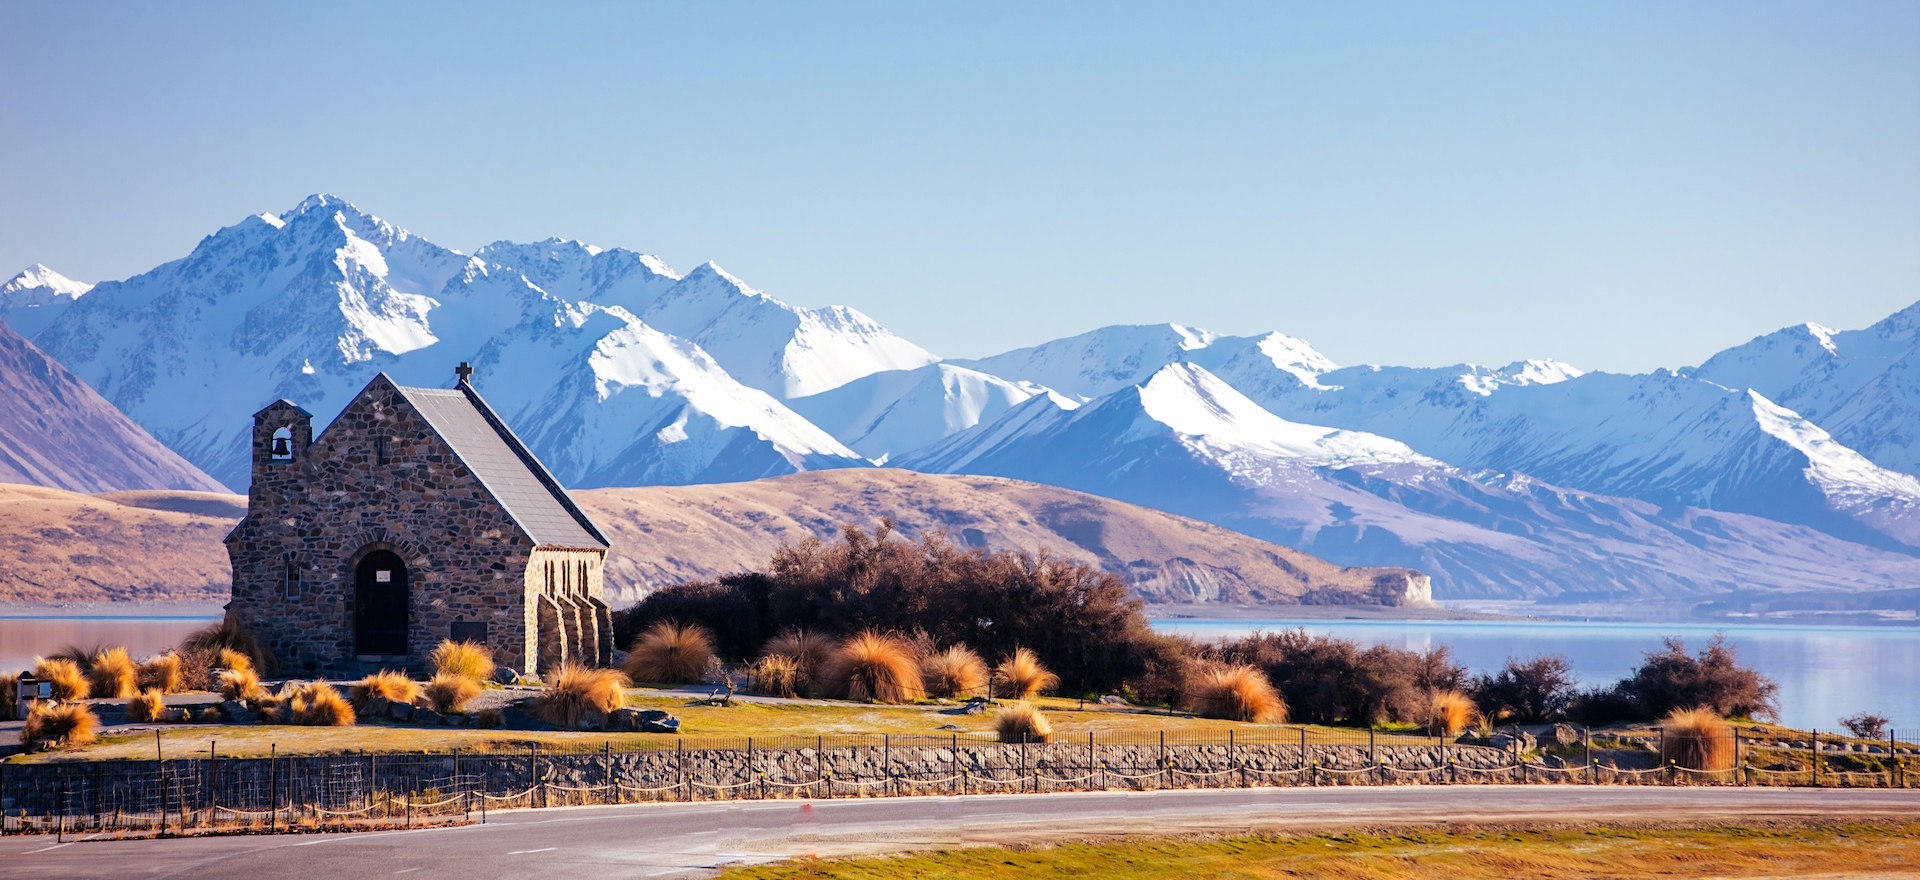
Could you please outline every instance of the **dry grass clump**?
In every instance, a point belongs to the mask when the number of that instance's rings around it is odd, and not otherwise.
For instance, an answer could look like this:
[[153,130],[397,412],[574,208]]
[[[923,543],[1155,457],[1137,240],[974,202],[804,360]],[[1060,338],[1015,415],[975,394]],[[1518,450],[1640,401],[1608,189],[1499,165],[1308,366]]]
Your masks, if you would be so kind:
[[248,702],[256,701],[266,696],[258,673],[249,667],[222,670],[218,673],[219,691],[224,699]]
[[1008,743],[1046,743],[1052,740],[1051,725],[1037,707],[1028,702],[1022,701],[1005,705],[995,714],[994,723],[999,740]]
[[428,656],[436,671],[436,678],[441,674],[464,677],[477,683],[489,680],[495,671],[496,666],[489,648],[476,642],[444,640]]
[[1028,700],[1056,686],[1060,679],[1045,667],[1031,650],[1017,647],[1014,653],[996,667],[994,671],[995,696],[1018,700]]
[[1248,664],[1213,666],[1199,671],[1188,682],[1185,695],[1187,705],[1196,715],[1255,723],[1282,723],[1287,715],[1285,704],[1264,673]]
[[381,670],[351,685],[349,691],[353,708],[357,710],[364,709],[368,701],[375,697],[381,697],[393,702],[410,704],[421,695],[420,686],[403,673],[386,670]]
[[75,703],[50,704],[40,703],[31,708],[22,731],[22,744],[30,750],[42,744],[61,745],[83,745],[96,741],[99,719],[87,706]]
[[1698,708],[1672,711],[1661,721],[1663,759],[1685,769],[1712,771],[1732,769],[1734,762],[1733,730],[1726,721],[1709,709]]
[[150,722],[159,720],[164,709],[163,692],[156,688],[150,688],[130,698],[126,708],[128,720],[136,722]]
[[18,701],[18,679],[13,673],[0,673],[0,720],[14,720]]
[[549,675],[550,683],[533,701],[532,710],[536,716],[556,726],[571,729],[580,727],[583,720],[611,712],[623,705],[626,677],[618,670],[590,668],[569,661]]
[[244,669],[251,670],[255,668],[251,655],[229,648],[220,648],[213,655],[213,667],[217,669],[238,670]]
[[815,681],[832,658],[834,646],[825,636],[804,630],[795,629],[784,632],[767,641],[762,649],[762,657],[783,657],[791,661],[795,668],[794,689],[800,693],[807,693],[814,689]]
[[310,682],[291,687],[286,695],[286,711],[293,724],[310,726],[352,726],[355,722],[354,707],[332,686],[324,682]]
[[486,708],[477,713],[474,720],[475,725],[480,728],[495,729],[504,726],[505,721],[503,709],[497,708]]
[[1447,737],[1456,736],[1468,728],[1479,714],[1478,709],[1471,698],[1457,690],[1436,690],[1430,694],[1428,708],[1428,724],[1429,730]]
[[628,679],[652,683],[677,684],[697,682],[705,675],[714,658],[710,634],[700,626],[682,626],[670,621],[662,621],[642,633],[632,644],[624,669]]
[[33,670],[34,679],[51,683],[51,697],[55,700],[64,701],[88,699],[91,691],[90,682],[77,663],[67,658],[36,658]]
[[92,697],[120,699],[130,697],[138,692],[138,671],[136,665],[123,647],[114,647],[100,650],[90,657],[87,672]]
[[182,659],[177,653],[169,652],[155,656],[141,663],[137,670],[137,686],[143,690],[157,689],[164,694],[181,692],[186,687]]
[[221,657],[214,665],[221,668],[238,668],[237,662],[225,656],[224,652],[229,651],[246,656],[246,665],[269,675],[277,669],[277,663],[273,654],[263,645],[235,618],[230,616],[217,623],[211,624],[187,636],[181,644],[181,651]]
[[896,637],[868,630],[844,639],[822,673],[826,690],[832,696],[862,702],[904,703],[925,698],[925,690],[918,664],[910,648]]
[[927,694],[934,697],[953,697],[984,696],[989,682],[989,671],[984,661],[974,652],[964,646],[956,645],[940,652],[928,654],[921,660],[921,670]]
[[755,662],[749,669],[750,687],[755,693],[771,696],[792,698],[798,695],[799,668],[792,658],[782,655],[770,654]]
[[445,671],[440,671],[432,678],[423,690],[435,711],[445,714],[461,711],[467,702],[478,696],[482,689],[479,683],[469,676]]

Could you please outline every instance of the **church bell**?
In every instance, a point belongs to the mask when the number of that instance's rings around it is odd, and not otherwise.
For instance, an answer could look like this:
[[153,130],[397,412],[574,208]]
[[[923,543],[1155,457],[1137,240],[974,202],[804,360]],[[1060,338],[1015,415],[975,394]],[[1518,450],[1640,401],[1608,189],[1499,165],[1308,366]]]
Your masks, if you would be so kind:
[[271,450],[273,455],[277,457],[290,457],[292,454],[290,444],[290,439],[285,437],[273,437]]

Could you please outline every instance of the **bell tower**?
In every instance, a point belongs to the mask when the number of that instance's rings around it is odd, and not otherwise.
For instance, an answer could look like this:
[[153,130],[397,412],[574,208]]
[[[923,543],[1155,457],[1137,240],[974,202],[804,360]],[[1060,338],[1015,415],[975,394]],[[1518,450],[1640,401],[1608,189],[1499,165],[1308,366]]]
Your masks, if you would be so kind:
[[311,414],[288,400],[280,399],[255,414],[252,435],[252,475],[250,495],[259,498],[263,490],[268,490],[278,481],[286,478],[291,467],[303,458],[313,439]]

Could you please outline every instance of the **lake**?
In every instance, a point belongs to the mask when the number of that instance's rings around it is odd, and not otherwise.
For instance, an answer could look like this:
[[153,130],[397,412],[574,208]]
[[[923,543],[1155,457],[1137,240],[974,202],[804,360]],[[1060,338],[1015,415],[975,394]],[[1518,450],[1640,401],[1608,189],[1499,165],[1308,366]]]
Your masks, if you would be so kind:
[[1781,722],[1801,728],[1837,729],[1839,719],[1864,710],[1891,718],[1899,729],[1920,729],[1920,628],[1786,625],[1727,626],[1549,621],[1359,621],[1212,620],[1175,618],[1153,621],[1155,630],[1209,639],[1244,635],[1257,630],[1304,629],[1308,632],[1416,650],[1443,645],[1450,647],[1456,659],[1476,671],[1495,671],[1508,660],[1558,652],[1569,660],[1584,686],[1607,684],[1624,677],[1667,636],[1678,636],[1695,652],[1717,633],[1724,633],[1743,663],[1755,667],[1780,684]]
[[[1157,630],[1211,638],[1243,635],[1256,630],[1300,629],[1371,643],[1415,649],[1449,645],[1457,659],[1476,671],[1495,671],[1510,657],[1524,658],[1547,653],[1565,654],[1584,685],[1607,684],[1624,676],[1667,635],[1680,637],[1696,650],[1717,632],[1724,632],[1743,660],[1779,682],[1783,723],[1805,728],[1835,729],[1839,718],[1865,710],[1889,717],[1901,728],[1920,728],[1920,628],[1781,625],[1706,626],[1675,624],[1595,623],[1552,621],[1359,621],[1213,620],[1174,618],[1153,621]],[[25,669],[33,658],[72,645],[125,645],[137,659],[165,650],[214,618],[203,616],[99,616],[57,617],[0,616],[0,671]]]

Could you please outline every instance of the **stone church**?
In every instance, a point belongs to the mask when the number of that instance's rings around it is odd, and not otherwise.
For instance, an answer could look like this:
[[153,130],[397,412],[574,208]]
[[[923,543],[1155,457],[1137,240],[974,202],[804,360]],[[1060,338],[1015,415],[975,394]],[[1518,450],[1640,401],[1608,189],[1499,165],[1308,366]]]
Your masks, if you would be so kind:
[[254,415],[251,487],[247,515],[226,538],[233,571],[233,596],[227,610],[276,653],[286,674],[425,668],[427,654],[445,638],[487,643],[499,665],[519,670],[549,670],[568,660],[606,666],[613,648],[611,618],[603,597],[602,567],[609,544],[600,530],[473,388],[464,362],[453,388],[401,387],[382,372],[361,391],[316,439],[310,414],[283,398]]

